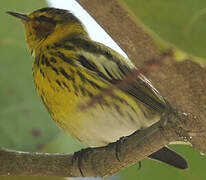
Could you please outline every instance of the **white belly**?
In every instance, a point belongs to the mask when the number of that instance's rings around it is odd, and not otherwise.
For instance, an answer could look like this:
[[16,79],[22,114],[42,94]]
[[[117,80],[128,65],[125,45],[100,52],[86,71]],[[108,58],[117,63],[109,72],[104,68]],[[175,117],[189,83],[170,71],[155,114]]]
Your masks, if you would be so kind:
[[120,106],[121,111],[117,110],[115,107],[107,107],[103,109],[102,106],[98,105],[97,104],[96,109],[90,108],[92,109],[86,110],[85,110],[84,114],[87,119],[82,121],[82,126],[81,130],[78,135],[74,135],[82,142],[90,146],[103,146],[109,143],[117,141],[120,137],[127,136],[131,134],[137,130],[150,126],[154,123],[158,121],[161,117],[158,115],[153,114],[149,119],[145,117],[145,115],[141,112],[135,112],[132,110],[127,106],[123,104]]

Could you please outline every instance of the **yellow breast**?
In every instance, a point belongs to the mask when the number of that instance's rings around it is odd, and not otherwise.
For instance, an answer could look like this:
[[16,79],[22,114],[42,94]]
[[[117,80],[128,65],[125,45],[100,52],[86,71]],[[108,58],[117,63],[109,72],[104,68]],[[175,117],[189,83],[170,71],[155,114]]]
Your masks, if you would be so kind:
[[[132,98],[119,90],[115,91],[113,96],[106,96],[102,102],[90,108],[83,110],[79,108],[90,100],[92,96],[102,92],[101,90],[90,85],[82,80],[79,74],[80,70],[74,68],[69,70],[65,68],[61,72],[61,66],[55,65],[56,70],[52,69],[52,65],[48,66],[34,64],[33,69],[35,83],[37,91],[51,115],[58,125],[67,132],[84,143],[93,146],[101,146],[117,140],[122,136],[126,136],[134,132],[134,131],[148,126],[159,120],[159,116],[155,116],[152,118],[145,117],[149,110],[139,104]],[[82,75],[94,82],[97,83],[95,79],[91,79],[88,75],[81,71]],[[102,84],[97,85],[105,87],[108,85]]]
[[[86,112],[82,112],[80,108],[81,106],[86,104],[89,101],[90,97],[100,92],[100,90],[96,87],[91,86],[87,81],[92,80],[80,69],[74,68],[65,63],[61,62],[56,62],[48,61],[48,58],[53,58],[49,56],[46,57],[44,56],[40,58],[42,62],[35,62],[33,66],[33,74],[37,92],[42,99],[45,105],[51,116],[57,123],[57,124],[67,132],[79,139],[77,134],[78,134],[82,131],[83,125],[89,118]],[[101,84],[102,87],[106,85]],[[94,83],[97,80],[93,80]]]

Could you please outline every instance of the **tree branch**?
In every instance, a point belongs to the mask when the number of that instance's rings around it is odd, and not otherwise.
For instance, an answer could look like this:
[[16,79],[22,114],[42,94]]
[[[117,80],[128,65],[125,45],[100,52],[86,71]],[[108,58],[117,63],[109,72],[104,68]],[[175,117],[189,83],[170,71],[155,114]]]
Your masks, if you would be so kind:
[[[186,115],[180,114],[178,124],[175,116],[172,116],[166,125],[167,126],[162,126],[162,122],[159,122],[148,128],[140,131],[138,131],[124,139],[119,142],[112,143],[104,147],[94,148],[90,148],[83,151],[80,167],[83,173],[84,177],[106,177],[112,175],[122,169],[128,167],[137,162],[141,160],[145,157],[160,149],[162,147],[172,141],[177,141],[190,140],[187,133],[181,128],[185,122]],[[36,153],[32,153],[8,150],[0,147],[0,175],[10,175],[33,176],[50,176],[73,177],[81,177],[82,175],[80,172],[78,165],[78,159],[74,159],[73,155],[65,154]],[[116,149],[117,143],[120,143],[120,151],[118,154],[120,161],[116,159]],[[195,117],[190,116],[191,120]]]

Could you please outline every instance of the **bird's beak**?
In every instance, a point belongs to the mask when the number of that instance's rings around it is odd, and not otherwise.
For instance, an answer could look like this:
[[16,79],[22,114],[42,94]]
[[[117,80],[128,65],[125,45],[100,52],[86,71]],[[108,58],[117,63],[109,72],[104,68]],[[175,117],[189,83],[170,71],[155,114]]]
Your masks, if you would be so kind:
[[8,13],[8,14],[18,18],[22,20],[23,21],[27,22],[31,20],[31,18],[30,18],[25,14],[18,13],[9,11],[5,12]]

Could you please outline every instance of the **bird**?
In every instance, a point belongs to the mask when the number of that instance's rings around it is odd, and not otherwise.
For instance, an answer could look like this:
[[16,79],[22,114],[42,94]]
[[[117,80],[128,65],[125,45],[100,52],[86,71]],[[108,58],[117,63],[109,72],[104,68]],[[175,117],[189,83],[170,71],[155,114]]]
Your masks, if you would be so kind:
[[[167,110],[167,104],[165,100],[146,77],[141,74],[136,75],[135,79],[123,88],[117,88],[109,95],[104,95],[101,100],[94,103],[92,107],[88,107],[88,103],[93,98],[101,93],[112,85],[119,83],[123,79],[130,73],[138,69],[132,62],[104,44],[92,40],[83,24],[74,14],[67,10],[50,7],[45,7],[26,14],[9,11],[7,13],[21,20],[25,27],[26,39],[30,53],[34,57],[33,68],[33,75],[37,93],[41,98],[50,115],[59,127],[76,139],[90,147],[100,147],[116,141],[121,138],[129,135],[138,130],[144,129],[159,121],[162,114]],[[186,160],[180,155],[165,146],[161,149],[148,156],[148,157],[168,164],[180,169],[186,169],[188,166]],[[87,108],[83,109],[79,108],[83,105]]]

